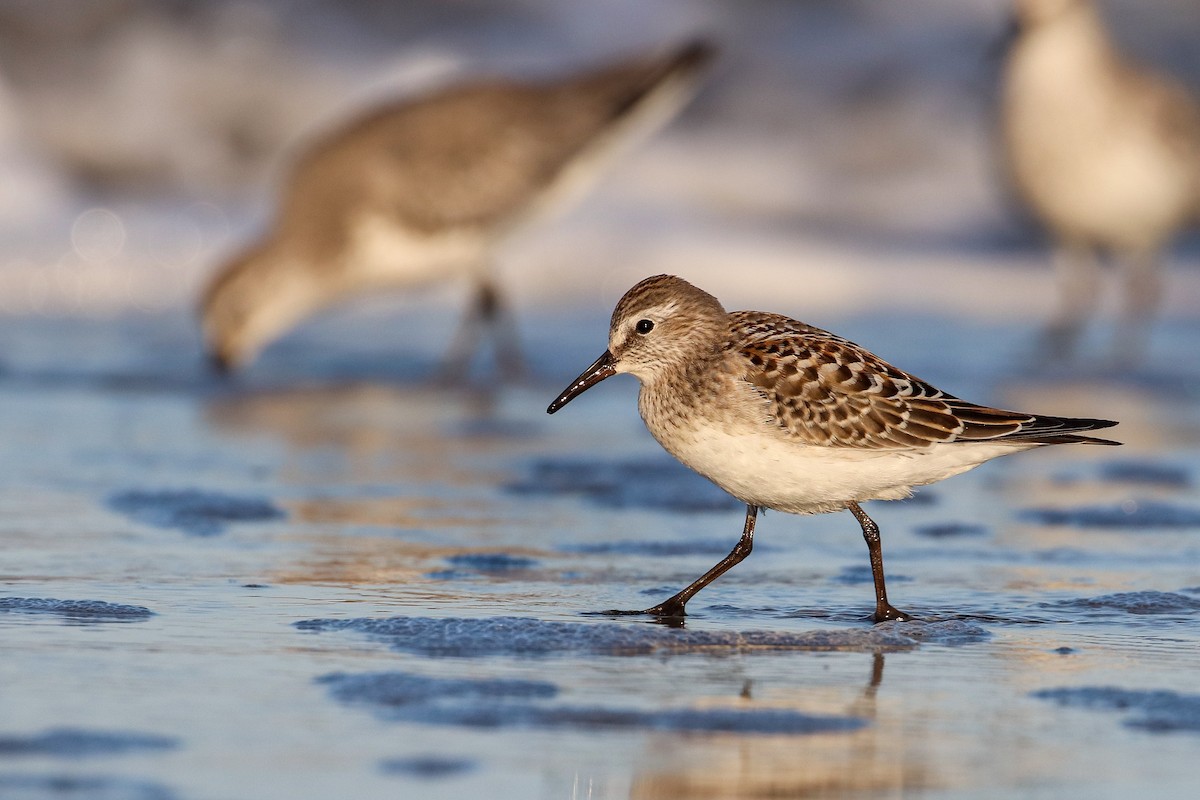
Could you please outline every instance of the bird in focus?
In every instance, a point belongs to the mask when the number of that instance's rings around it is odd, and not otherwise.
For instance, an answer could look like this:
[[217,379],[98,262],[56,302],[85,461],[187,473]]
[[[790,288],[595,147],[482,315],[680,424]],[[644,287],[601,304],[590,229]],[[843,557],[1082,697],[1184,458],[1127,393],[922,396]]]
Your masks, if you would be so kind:
[[1095,308],[1100,291],[1100,259],[1109,257],[1119,272],[1123,305],[1113,353],[1119,358],[1131,358],[1143,353],[1148,329],[1162,296],[1161,253],[1182,230],[1200,223],[1200,106],[1182,85],[1131,62],[1117,50],[1092,0],[1015,0],[1017,32],[1004,64],[1001,122],[1006,158],[1016,192],[1055,241],[1059,309],[1043,335],[1045,355],[1057,360],[1071,355]]
[[744,530],[734,549],[703,576],[664,602],[638,613],[665,618],[684,617],[686,603],[705,586],[751,553],[756,517],[763,508],[805,515],[849,510],[859,522],[868,547],[875,589],[874,622],[910,618],[887,599],[879,529],[859,504],[870,501],[907,498],[914,488],[951,477],[999,456],[1049,444],[1119,444],[1083,434],[1117,424],[1113,421],[1036,415],[980,406],[957,398],[893,366],[846,339],[779,314],[750,311],[726,312],[716,298],[675,276],[661,275],[642,280],[622,297],[611,316],[608,349],[548,406],[551,415],[590,387],[617,373],[632,373],[640,382],[639,411],[650,433],[672,456],[747,505]]
[[223,371],[249,363],[264,347],[317,310],[354,295],[462,278],[470,282],[473,299],[446,357],[447,369],[458,370],[468,363],[485,328],[493,329],[499,365],[507,372],[520,370],[521,360],[513,323],[493,274],[492,252],[508,235],[576,200],[623,149],[668,122],[694,93],[701,72],[714,56],[713,46],[696,40],[662,55],[632,59],[565,78],[538,82],[491,79],[450,87],[424,97],[377,109],[317,142],[294,165],[283,192],[276,221],[267,234],[220,269],[202,299],[202,325],[211,361]]

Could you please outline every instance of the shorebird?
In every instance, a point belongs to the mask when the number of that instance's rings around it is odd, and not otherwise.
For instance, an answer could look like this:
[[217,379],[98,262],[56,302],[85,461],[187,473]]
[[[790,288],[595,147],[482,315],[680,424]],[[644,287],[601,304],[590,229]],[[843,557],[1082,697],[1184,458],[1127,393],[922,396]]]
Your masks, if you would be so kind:
[[1160,253],[1181,230],[1200,222],[1200,108],[1182,85],[1128,61],[1114,46],[1094,5],[1088,0],[1016,0],[1017,34],[1005,61],[1000,123],[1008,162],[1017,193],[1057,242],[1056,265],[1059,287],[1059,311],[1043,333],[1047,353],[1053,357],[1069,356],[1094,309],[1099,291],[1099,258],[1106,254],[1119,266],[1123,287],[1123,307],[1114,352],[1126,358],[1142,351],[1147,328],[1161,297]]
[[903,499],[917,487],[959,474],[996,457],[1044,445],[1076,443],[1114,445],[1119,443],[1081,434],[1114,425],[1114,421],[1036,415],[980,406],[957,398],[893,366],[845,338],[781,315],[754,311],[726,312],[716,298],[675,276],[660,275],[642,280],[620,299],[611,318],[607,350],[547,407],[551,415],[590,387],[617,373],[632,373],[640,382],[639,411],[651,435],[674,457],[748,506],[742,536],[731,552],[703,576],[667,600],[644,611],[623,612],[679,619],[692,596],[751,553],[756,517],[762,508],[807,515],[848,509],[860,524],[869,552],[875,591],[874,622],[910,619],[887,600],[879,528],[859,505],[865,501]]
[[483,326],[495,328],[498,360],[505,370],[519,370],[520,359],[512,324],[492,274],[490,255],[498,243],[514,231],[575,200],[622,149],[668,122],[694,93],[700,73],[714,55],[713,46],[696,40],[664,55],[634,59],[558,80],[533,82],[492,79],[448,88],[422,98],[380,108],[317,142],[293,167],[273,230],[223,267],[208,288],[202,303],[202,323],[211,360],[223,371],[250,361],[262,348],[316,310],[353,294],[414,286],[456,277],[469,279],[475,296],[445,363],[452,369],[467,362]]

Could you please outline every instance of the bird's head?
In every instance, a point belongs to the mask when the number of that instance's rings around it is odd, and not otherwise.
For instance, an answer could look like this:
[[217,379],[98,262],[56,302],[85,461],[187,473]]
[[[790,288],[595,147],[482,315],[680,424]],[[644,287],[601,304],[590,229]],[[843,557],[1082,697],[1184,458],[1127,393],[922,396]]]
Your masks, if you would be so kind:
[[201,302],[200,313],[206,349],[211,362],[218,370],[224,372],[236,369],[252,361],[263,348],[312,311],[315,293],[305,270],[289,264],[276,253],[270,245],[260,245],[243,252],[227,263],[209,285]]
[[618,303],[611,317],[608,350],[577,378],[549,407],[549,413],[553,413],[591,386],[617,373],[632,373],[645,385],[652,385],[664,375],[683,368],[688,362],[712,354],[728,333],[727,313],[716,298],[675,276],[659,275],[641,281],[627,292]]

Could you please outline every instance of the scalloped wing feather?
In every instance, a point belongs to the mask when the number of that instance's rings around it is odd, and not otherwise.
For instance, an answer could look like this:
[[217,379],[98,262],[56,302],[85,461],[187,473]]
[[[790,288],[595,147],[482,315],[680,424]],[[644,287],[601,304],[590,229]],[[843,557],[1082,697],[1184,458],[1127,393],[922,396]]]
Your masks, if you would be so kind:
[[773,419],[796,440],[816,446],[873,449],[925,449],[940,443],[1006,440],[1017,446],[1071,442],[1109,442],[1075,434],[1116,424],[1109,421],[1038,416],[981,406],[966,402],[894,367],[856,344],[814,327],[781,316],[749,312],[731,313],[732,330],[730,348],[736,347],[745,364],[742,378],[756,388],[768,403]]

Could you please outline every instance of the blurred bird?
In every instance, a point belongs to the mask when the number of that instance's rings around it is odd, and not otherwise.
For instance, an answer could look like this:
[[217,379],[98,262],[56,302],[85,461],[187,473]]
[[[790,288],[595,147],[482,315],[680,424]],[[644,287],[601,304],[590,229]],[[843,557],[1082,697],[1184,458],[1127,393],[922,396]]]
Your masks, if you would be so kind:
[[261,349],[310,314],[350,295],[462,277],[472,282],[474,297],[447,356],[447,369],[456,370],[469,361],[484,326],[495,328],[497,360],[505,371],[520,371],[521,361],[512,322],[493,277],[490,256],[497,243],[511,232],[568,205],[586,189],[620,149],[668,122],[693,95],[700,73],[716,52],[710,44],[696,40],[663,55],[626,61],[563,79],[535,83],[493,79],[448,88],[425,97],[375,110],[315,144],[293,167],[274,227],[264,238],[224,266],[208,288],[202,303],[203,329],[212,363],[223,372],[251,361]]
[[1128,61],[1115,48],[1091,0],[1015,0],[1018,31],[1007,58],[1001,112],[1007,156],[1018,193],[1057,241],[1060,309],[1043,336],[1047,355],[1058,359],[1071,353],[1097,302],[1100,255],[1109,255],[1121,270],[1124,306],[1115,349],[1116,356],[1128,358],[1142,352],[1147,329],[1161,296],[1160,252],[1180,230],[1200,222],[1200,108],[1183,87]]

